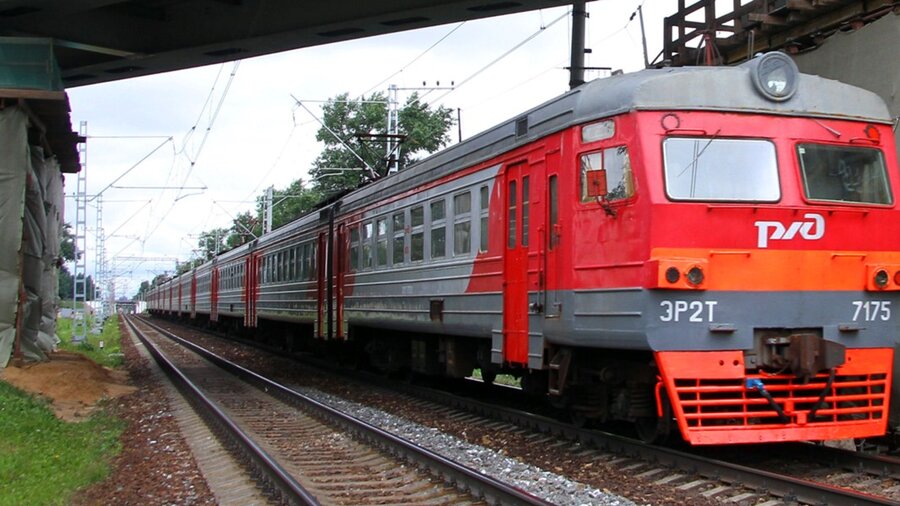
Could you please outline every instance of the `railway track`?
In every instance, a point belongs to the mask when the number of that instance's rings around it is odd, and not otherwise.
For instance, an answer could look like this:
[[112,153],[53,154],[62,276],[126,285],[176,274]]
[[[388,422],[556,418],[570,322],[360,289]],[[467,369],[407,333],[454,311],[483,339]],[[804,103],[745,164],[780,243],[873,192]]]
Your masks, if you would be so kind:
[[[390,387],[410,396],[410,412],[422,413],[432,409],[435,417],[458,421],[471,428],[483,427],[495,431],[527,429],[532,444],[576,454],[582,463],[603,462],[626,470],[636,479],[652,486],[662,486],[718,502],[774,505],[783,504],[875,505],[898,504],[900,490],[892,491],[891,481],[900,476],[900,461],[887,457],[876,457],[860,453],[806,444],[767,447],[762,453],[767,453],[773,448],[779,448],[792,458],[803,460],[805,467],[801,473],[792,473],[791,468],[782,466],[775,472],[771,463],[756,458],[757,466],[737,463],[755,452],[754,447],[742,447],[747,451],[736,457],[732,451],[681,450],[647,444],[617,435],[581,428],[547,417],[433,389],[391,382]],[[879,480],[886,485],[874,487],[888,496],[860,490],[874,480]],[[363,376],[361,380],[367,384],[384,383],[378,378]],[[813,472],[813,463],[819,468]]]
[[508,485],[478,473],[331,408],[207,352],[201,348],[144,322],[128,321],[129,326],[179,387],[228,440],[228,445],[240,453],[243,460],[251,462],[252,471],[279,502],[294,504],[521,504],[544,505],[548,503]]

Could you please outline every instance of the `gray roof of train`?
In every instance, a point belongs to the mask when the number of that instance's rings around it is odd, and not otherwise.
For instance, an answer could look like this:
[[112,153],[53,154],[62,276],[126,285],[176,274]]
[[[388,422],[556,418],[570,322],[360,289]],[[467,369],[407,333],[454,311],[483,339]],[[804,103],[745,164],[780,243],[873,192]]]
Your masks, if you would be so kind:
[[[404,170],[361,188],[340,199],[343,212],[352,211],[375,201],[410,190],[468,166],[485,161],[519,146],[562,129],[634,110],[704,110],[862,120],[888,124],[892,120],[886,105],[876,94],[863,89],[817,76],[800,74],[796,93],[789,100],[777,102],[766,99],[756,90],[751,80],[751,65],[745,65],[730,67],[683,67],[645,70],[591,81],[460,143],[439,152]],[[296,228],[319,219],[319,212],[315,211],[259,239],[259,245],[275,243]],[[516,124],[523,119],[527,119],[527,133],[516,136]]]
[[[704,110],[863,120],[884,123],[892,121],[887,107],[876,94],[863,89],[817,76],[800,74],[797,92],[788,101],[776,102],[767,99],[757,92],[751,80],[750,65],[732,67],[686,67],[645,70],[592,81],[538,106],[529,111],[436,154],[407,169],[369,185],[344,197],[341,204],[344,210],[355,208],[377,199],[405,191],[473,164],[481,162],[533,140],[571,126],[635,110]],[[516,136],[516,123],[527,117],[527,134]]]

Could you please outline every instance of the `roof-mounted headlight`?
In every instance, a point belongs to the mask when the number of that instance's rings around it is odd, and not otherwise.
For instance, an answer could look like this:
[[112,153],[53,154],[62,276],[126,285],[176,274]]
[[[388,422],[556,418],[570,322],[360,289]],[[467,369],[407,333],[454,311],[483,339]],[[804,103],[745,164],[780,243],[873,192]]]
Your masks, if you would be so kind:
[[755,58],[750,62],[751,68],[751,79],[756,89],[767,99],[780,102],[790,99],[796,91],[799,78],[799,71],[794,61],[784,53],[772,52]]

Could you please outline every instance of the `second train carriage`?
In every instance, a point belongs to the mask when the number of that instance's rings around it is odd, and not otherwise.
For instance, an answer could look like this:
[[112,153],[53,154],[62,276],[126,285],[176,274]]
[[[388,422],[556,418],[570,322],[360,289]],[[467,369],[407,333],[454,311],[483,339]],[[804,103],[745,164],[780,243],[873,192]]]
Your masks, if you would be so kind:
[[886,106],[872,93],[814,76],[800,75],[790,58],[774,52],[737,67],[660,69],[593,81],[403,171],[359,189],[294,222],[155,289],[155,297],[206,270],[219,276],[213,312],[196,307],[197,316],[261,332],[290,346],[300,337],[353,342],[377,367],[462,377],[479,367],[487,380],[500,371],[522,376],[524,389],[546,396],[583,419],[634,421],[648,440],[666,434],[673,419],[684,438],[694,445],[880,436],[886,431],[900,280],[900,227],[896,208],[897,160]]

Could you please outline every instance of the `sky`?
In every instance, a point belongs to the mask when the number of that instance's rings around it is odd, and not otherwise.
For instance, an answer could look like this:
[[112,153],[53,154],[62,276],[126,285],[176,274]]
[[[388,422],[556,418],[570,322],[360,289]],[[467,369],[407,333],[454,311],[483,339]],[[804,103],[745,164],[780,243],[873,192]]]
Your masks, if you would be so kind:
[[[345,91],[353,98],[385,90],[392,84],[405,88],[448,86],[454,82],[454,90],[419,91],[426,103],[459,109],[463,140],[568,90],[571,20],[567,6],[441,26],[297,50],[228,63],[120,81],[68,89],[74,130],[86,121],[87,143],[85,162],[88,195],[102,195],[87,206],[87,271],[93,276],[97,254],[98,207],[102,207],[102,222],[109,270],[115,274],[115,297],[134,295],[142,281],[175,269],[177,262],[193,258],[201,231],[230,227],[234,215],[254,208],[254,201],[269,185],[281,190],[298,178],[304,178],[322,147],[315,141],[321,102]],[[633,72],[643,68],[640,22],[633,12],[642,4],[649,57],[652,61],[662,48],[663,18],[677,11],[677,0],[601,0],[588,3],[586,65]],[[66,222],[75,222],[75,175],[66,175]],[[609,72],[588,70],[587,79],[606,77]],[[402,104],[411,90],[399,91]],[[456,126],[450,136],[457,142]]]

